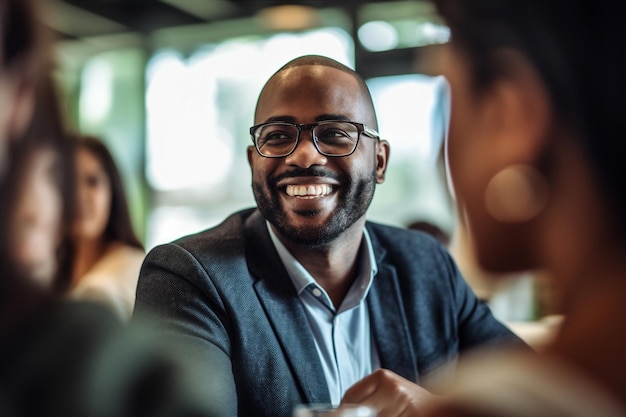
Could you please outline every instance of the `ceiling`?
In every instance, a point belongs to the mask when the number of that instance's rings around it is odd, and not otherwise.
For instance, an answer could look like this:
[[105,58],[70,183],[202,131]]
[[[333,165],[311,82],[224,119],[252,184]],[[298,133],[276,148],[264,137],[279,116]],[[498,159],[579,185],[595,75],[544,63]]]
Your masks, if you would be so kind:
[[52,0],[52,15],[48,17],[47,22],[63,39],[78,39],[89,36],[118,34],[124,32],[148,34],[156,30],[181,26],[220,22],[228,20],[255,16],[264,9],[280,5],[294,5],[307,6],[319,9],[330,7],[340,7],[348,10],[358,8],[360,5],[373,2],[365,0],[353,0],[342,2],[322,0],[310,1],[281,1],[217,0]]
[[[276,6],[306,6],[299,9],[314,13],[323,20],[323,10],[343,9],[348,19],[344,26],[352,28],[352,36],[356,37],[357,18],[362,6],[379,6],[369,9],[370,17],[392,13],[402,16],[428,12],[430,4],[423,0],[388,2],[365,0],[335,1],[322,0],[308,1],[296,1],[204,0],[50,0],[50,11],[44,14],[44,22],[58,35],[59,43],[74,56],[90,56],[100,51],[134,45],[149,48],[200,44],[230,34],[234,36],[260,32],[263,25],[257,23],[260,17],[269,17],[269,10],[277,11]],[[356,65],[365,76],[388,75],[405,72],[413,67],[416,51],[403,49],[372,54],[363,50],[355,43]],[[289,18],[281,17],[275,25],[293,23],[294,15],[290,13]],[[275,26],[265,28],[271,30],[290,29]],[[300,28],[296,26],[291,29],[303,29],[308,23],[304,22]]]

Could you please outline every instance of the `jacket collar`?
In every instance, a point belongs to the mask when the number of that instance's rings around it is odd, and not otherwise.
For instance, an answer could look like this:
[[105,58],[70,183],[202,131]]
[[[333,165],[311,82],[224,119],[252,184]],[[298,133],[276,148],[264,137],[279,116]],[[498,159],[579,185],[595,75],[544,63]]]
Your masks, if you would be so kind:
[[328,388],[315,346],[315,342],[307,321],[304,311],[294,287],[273,245],[265,224],[265,220],[257,209],[247,220],[245,225],[246,237],[246,248],[248,268],[255,281],[253,286],[268,316],[287,359],[298,382],[305,401],[311,403],[330,402]]
[[402,296],[402,291],[396,268],[391,259],[388,259],[386,248],[380,242],[376,232],[369,221],[366,226],[368,230],[378,266],[378,273],[368,297],[372,330],[374,334],[381,363],[381,367],[391,370],[407,379],[417,383],[419,376],[417,364],[417,359],[415,355],[416,350],[409,333],[410,326],[407,321],[407,311],[411,310],[414,306],[404,306],[406,298]]
[[[315,342],[307,323],[305,314],[295,289],[274,247],[265,224],[265,220],[257,209],[245,222],[247,263],[250,271],[255,280],[254,287],[274,329],[307,402],[330,402],[328,389],[315,346]],[[387,252],[368,223],[368,230],[378,266],[378,272],[367,298],[372,329],[382,367],[390,370],[414,382],[418,382],[417,362],[409,333],[409,328],[396,270],[387,258]]]

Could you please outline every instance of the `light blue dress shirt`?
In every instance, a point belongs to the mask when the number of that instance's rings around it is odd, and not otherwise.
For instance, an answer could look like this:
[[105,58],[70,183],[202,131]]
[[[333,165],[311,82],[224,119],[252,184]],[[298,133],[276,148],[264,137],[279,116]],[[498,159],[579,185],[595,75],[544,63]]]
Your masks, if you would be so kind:
[[370,331],[370,318],[365,299],[377,272],[377,267],[368,233],[365,229],[358,256],[358,275],[339,308],[335,309],[328,295],[305,268],[291,254],[280,241],[267,222],[270,236],[303,304],[315,341],[316,346],[328,386],[332,404],[339,404],[346,390],[358,381],[380,367],[378,353]]

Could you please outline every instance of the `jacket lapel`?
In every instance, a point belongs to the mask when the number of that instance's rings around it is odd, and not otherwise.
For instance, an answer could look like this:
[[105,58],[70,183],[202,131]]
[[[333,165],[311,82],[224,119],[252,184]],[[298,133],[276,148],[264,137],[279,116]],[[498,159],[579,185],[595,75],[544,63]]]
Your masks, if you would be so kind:
[[304,403],[330,402],[328,388],[315,346],[315,341],[308,325],[304,310],[293,285],[276,251],[266,228],[265,220],[257,210],[246,222],[246,247],[248,267],[256,281],[253,285],[259,299],[265,310],[274,331],[301,391],[304,396]]
[[376,256],[378,271],[368,295],[368,304],[370,311],[371,326],[377,346],[382,367],[391,370],[407,379],[417,383],[419,378],[415,350],[410,338],[406,312],[404,307],[395,267],[386,262],[386,250],[381,246],[370,229],[370,235],[374,252]]

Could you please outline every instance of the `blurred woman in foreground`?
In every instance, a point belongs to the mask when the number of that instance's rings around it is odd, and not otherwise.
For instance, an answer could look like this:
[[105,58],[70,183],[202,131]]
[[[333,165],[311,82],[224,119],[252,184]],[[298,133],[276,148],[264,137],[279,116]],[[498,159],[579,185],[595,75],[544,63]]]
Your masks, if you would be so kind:
[[490,272],[511,272],[543,268],[560,288],[565,319],[556,339],[541,357],[500,355],[492,352],[480,358],[468,359],[453,393],[430,416],[626,416],[626,212],[626,182],[624,178],[626,86],[626,20],[623,7],[607,0],[588,2],[529,0],[435,0],[437,7],[452,31],[443,65],[452,93],[451,122],[448,141],[448,162],[457,199],[464,207],[480,265]]
[[[36,13],[33,1],[29,0],[20,1],[8,0],[0,0],[0,178],[6,170],[8,161],[6,155],[9,146],[21,137],[31,118],[34,107],[34,96],[37,83],[50,64],[50,49],[43,28],[32,18]],[[37,5],[44,5],[40,1]]]
[[40,79],[34,82],[32,118],[20,133],[15,131],[6,137],[5,157],[0,178],[0,239],[0,310],[2,321],[0,328],[0,340],[12,325],[12,321],[27,316],[62,295],[68,289],[73,249],[69,240],[69,229],[73,211],[73,168],[65,162],[71,159],[72,150],[70,143],[66,140],[61,112],[52,80],[42,75]]
[[219,376],[197,378],[192,368],[180,354],[164,347],[144,334],[140,327],[125,327],[104,307],[95,303],[67,301],[64,296],[70,282],[72,253],[69,235],[74,205],[74,169],[71,144],[65,131],[61,109],[47,56],[48,51],[37,42],[42,30],[36,11],[31,5],[41,5],[43,0],[0,0],[0,380],[0,417],[62,416],[67,417],[123,417],[127,416],[196,417],[213,415],[214,397],[208,385],[212,381],[220,381]]
[[28,127],[22,137],[13,139],[7,150],[5,171],[0,183],[0,243],[0,416],[8,417],[64,416],[69,417],[169,416],[176,417],[211,416],[213,399],[206,386],[213,378],[196,379],[192,369],[178,353],[157,343],[145,334],[140,325],[126,327],[110,312],[98,303],[66,300],[64,296],[70,283],[71,273],[72,247],[69,238],[74,205],[73,147],[64,131],[54,86],[50,78],[42,77],[36,89],[35,111]]
[[124,321],[128,321],[132,314],[139,271],[145,254],[142,244],[134,233],[121,177],[111,154],[104,143],[94,137],[78,137],[76,141],[77,199],[77,208],[72,233],[75,251],[73,266],[73,274],[70,292],[72,297],[102,302],[109,307]]

